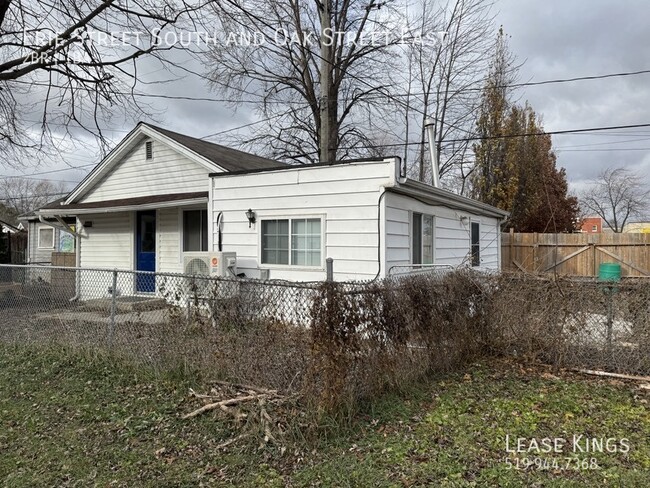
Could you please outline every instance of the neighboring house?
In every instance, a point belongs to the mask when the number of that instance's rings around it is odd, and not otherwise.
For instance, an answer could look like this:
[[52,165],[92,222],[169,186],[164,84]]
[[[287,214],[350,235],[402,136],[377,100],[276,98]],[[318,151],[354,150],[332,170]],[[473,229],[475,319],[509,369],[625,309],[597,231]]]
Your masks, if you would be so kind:
[[14,264],[20,264],[24,263],[25,249],[27,243],[26,234],[24,231],[24,226],[20,223],[16,225],[0,220],[0,263],[5,264],[13,263]]
[[0,231],[4,233],[8,233],[12,234],[22,231],[20,230],[24,230],[24,226],[20,223],[16,226],[13,225],[7,222],[0,220]]
[[623,232],[628,233],[650,233],[650,222],[631,222],[626,224]]
[[[38,214],[35,211],[19,216],[21,223],[28,232],[28,239],[25,260],[25,264],[33,264],[48,265],[52,263],[52,252],[75,252],[75,239],[73,234],[65,231],[56,219],[52,218],[46,219],[42,222]],[[75,217],[66,217],[62,219],[66,225],[73,229],[76,222]],[[59,203],[64,200],[60,198],[48,204],[48,206],[60,204]]]
[[[334,278],[340,280],[385,277],[392,267],[436,263],[456,266],[464,264],[499,270],[500,260],[500,223],[508,214],[491,206],[401,176],[399,158],[344,162],[328,165],[291,166],[146,124],[141,122],[63,201],[46,206],[35,213],[40,222],[76,234],[78,267],[183,273],[190,259],[218,251],[236,253],[237,272],[249,277],[267,276],[272,279],[317,280],[325,279],[325,259],[334,259]],[[121,294],[156,292],[158,285],[146,275],[139,275],[119,284]],[[66,218],[75,220],[74,229],[67,225]],[[100,285],[110,287],[109,281]]]
[[587,217],[582,220],[580,233],[599,233],[603,232],[603,219],[600,217]]

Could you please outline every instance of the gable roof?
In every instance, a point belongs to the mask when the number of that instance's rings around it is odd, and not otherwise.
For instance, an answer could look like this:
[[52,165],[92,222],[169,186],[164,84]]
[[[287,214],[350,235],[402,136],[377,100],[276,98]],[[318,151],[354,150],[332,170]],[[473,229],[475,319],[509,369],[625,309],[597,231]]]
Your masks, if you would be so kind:
[[11,232],[19,232],[21,229],[19,227],[15,226],[14,225],[2,220],[0,220],[0,227],[6,228]]
[[262,157],[207,141],[182,134],[165,129],[146,123],[141,123],[163,134],[216,164],[228,172],[250,170],[257,170],[269,168],[276,168],[285,164],[274,160]]
[[255,170],[285,166],[283,163],[182,134],[155,126],[144,122],[139,122],[136,126],[99,164],[69,193],[64,202],[65,205],[72,203],[84,195],[100,181],[121,159],[129,151],[143,140],[147,138],[166,144],[181,154],[212,172],[223,172],[238,171],[250,169]]

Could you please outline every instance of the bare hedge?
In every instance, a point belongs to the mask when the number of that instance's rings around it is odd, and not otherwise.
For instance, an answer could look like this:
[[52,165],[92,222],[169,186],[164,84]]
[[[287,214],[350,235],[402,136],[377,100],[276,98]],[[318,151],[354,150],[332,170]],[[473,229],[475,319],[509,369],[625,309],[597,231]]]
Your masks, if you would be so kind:
[[[362,283],[291,283],[183,277],[179,275],[156,275],[162,297],[141,304],[130,297],[108,297],[99,285],[97,297],[70,301],[45,278],[29,279],[30,270],[22,269],[0,298],[0,341],[22,343],[60,343],[107,351],[162,369],[181,367],[211,378],[250,383],[301,395],[304,400],[317,408],[331,410],[399,387],[435,371],[452,370],[478,358],[496,355],[513,355],[562,367],[585,367],[637,374],[650,374],[650,281],[637,280],[612,285],[526,275],[487,275],[464,269],[441,275],[426,274]],[[104,283],[108,280],[96,270],[83,279]]]

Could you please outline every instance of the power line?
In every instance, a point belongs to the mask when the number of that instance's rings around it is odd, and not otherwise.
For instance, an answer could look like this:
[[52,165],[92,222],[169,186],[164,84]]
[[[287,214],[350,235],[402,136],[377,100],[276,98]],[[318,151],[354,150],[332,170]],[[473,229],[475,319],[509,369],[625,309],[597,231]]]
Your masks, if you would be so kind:
[[19,197],[0,197],[1,202],[2,201],[10,201],[23,200],[32,197],[36,196],[39,197],[46,197],[63,196],[68,195],[68,192],[57,192],[59,193],[39,194],[35,194],[27,195]]
[[555,148],[559,152],[606,152],[629,151],[650,151],[650,148],[608,148],[586,149],[567,149]]
[[96,166],[93,162],[92,164],[88,164],[80,166],[72,166],[68,168],[64,168],[60,169],[46,171],[24,175],[0,175],[0,178],[14,178],[21,179],[19,178],[29,179],[32,177],[36,177],[48,174],[58,173],[67,171],[78,170],[82,170],[85,168]]
[[224,130],[204,136],[199,139],[205,139],[226,133],[238,130],[244,128],[259,124],[265,122],[266,122],[284,115],[286,114],[278,114],[253,122],[249,123],[239,126]]
[[[590,128],[569,129],[565,130],[514,134],[510,134],[495,136],[479,136],[456,139],[443,140],[442,143],[461,142],[515,138],[518,137],[530,137],[550,135],[582,133],[596,131],[602,131],[644,127],[650,127],[650,122],[643,124],[639,124],[615,126],[610,126]],[[410,142],[392,143],[373,145],[358,145],[346,147],[342,147],[339,149],[373,149],[385,147],[399,147],[415,145],[422,145],[422,142],[419,141],[415,142]],[[639,148],[641,150],[647,150],[649,149]],[[621,149],[612,149],[616,151]]]
[[650,127],[650,123],[645,123],[643,124],[635,124],[616,126],[609,126],[589,128],[571,129],[555,131],[545,131],[529,133],[515,134],[509,134],[494,136],[478,136],[459,139],[451,139],[443,142],[461,142],[496,139],[503,139],[519,137],[538,136],[564,134],[569,134],[601,131],[614,130],[633,128]]

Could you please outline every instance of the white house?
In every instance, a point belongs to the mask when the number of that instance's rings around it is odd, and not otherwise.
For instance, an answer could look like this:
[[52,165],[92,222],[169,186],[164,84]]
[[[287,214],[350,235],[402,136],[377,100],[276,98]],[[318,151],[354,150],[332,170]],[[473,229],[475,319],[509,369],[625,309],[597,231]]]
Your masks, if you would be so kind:
[[4,233],[8,233],[11,234],[24,230],[24,227],[22,223],[20,223],[16,226],[13,225],[7,222],[0,220],[0,231]]
[[[395,266],[426,264],[475,265],[495,269],[499,268],[499,223],[507,213],[489,206],[401,176],[399,158],[343,162],[330,165],[291,166],[146,124],[142,122],[117,145],[64,200],[46,206],[36,212],[37,224],[76,235],[77,267],[183,273],[190,257],[205,257],[215,251],[235,252],[238,272],[250,277],[296,280],[324,280],[326,257],[334,259],[334,279],[367,279],[386,276]],[[150,275],[134,275],[133,279],[120,285],[122,294],[155,293],[158,286]],[[38,237],[38,231],[30,236],[30,241]],[[108,289],[109,283],[95,285]]]
[[[383,159],[346,162],[211,174],[209,208],[213,231],[211,242],[212,250],[232,251],[237,254],[237,270],[251,277],[259,277],[263,273],[272,279],[312,281],[325,279],[326,258],[333,258],[334,280],[362,280],[386,276],[399,269],[403,270],[425,264],[469,265],[490,269],[500,269],[500,222],[508,213],[490,206],[402,176],[399,157]],[[249,209],[254,216],[254,223],[250,222],[246,213]]]
[[[58,231],[66,231],[76,236],[77,266],[84,268],[105,268],[136,271],[183,272],[183,254],[205,252],[210,249],[208,239],[210,224],[207,217],[210,173],[227,171],[254,170],[282,166],[281,163],[163,129],[149,124],[139,123],[87,176],[65,199],[48,205],[37,211],[38,225],[49,225]],[[142,275],[137,279],[121,285],[121,293],[155,293],[156,285],[150,275]],[[97,289],[108,289],[109,283],[96,283]],[[75,227],[67,224],[65,218],[75,218]],[[38,231],[31,240],[37,240]]]

